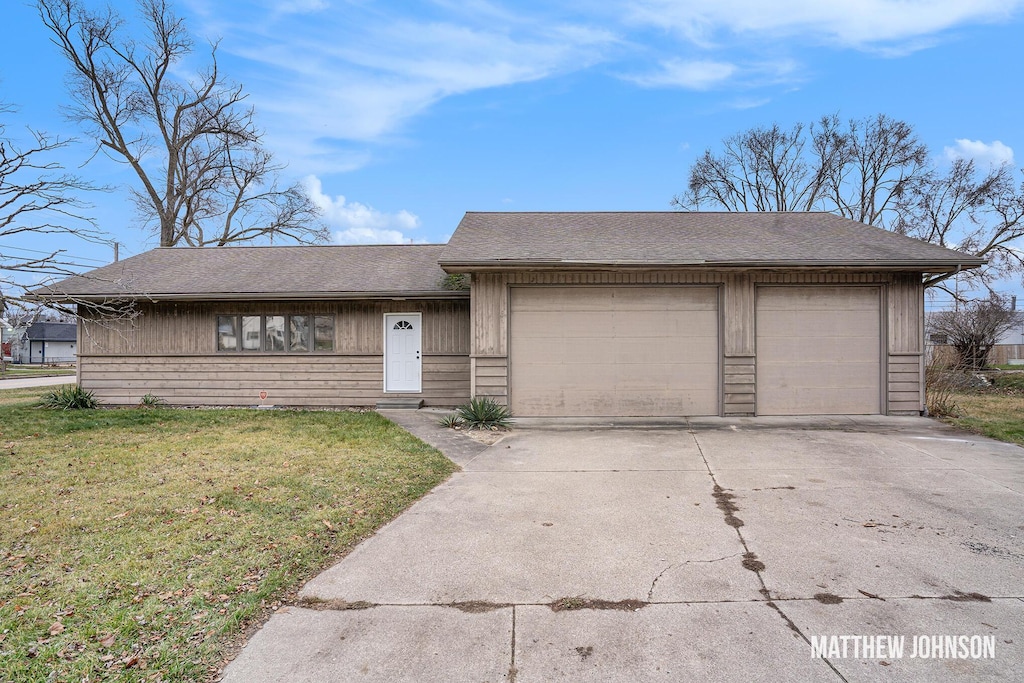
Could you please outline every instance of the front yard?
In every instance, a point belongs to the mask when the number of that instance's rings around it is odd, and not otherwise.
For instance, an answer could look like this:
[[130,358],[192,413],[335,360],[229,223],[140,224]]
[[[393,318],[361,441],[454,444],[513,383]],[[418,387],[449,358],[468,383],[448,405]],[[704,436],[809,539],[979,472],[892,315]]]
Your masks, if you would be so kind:
[[128,409],[59,412],[32,407],[42,389],[0,391],[0,670],[3,681],[83,681],[112,680],[199,681],[212,679],[242,637],[310,577],[327,566],[444,479],[456,468],[440,454],[375,413],[230,410]]

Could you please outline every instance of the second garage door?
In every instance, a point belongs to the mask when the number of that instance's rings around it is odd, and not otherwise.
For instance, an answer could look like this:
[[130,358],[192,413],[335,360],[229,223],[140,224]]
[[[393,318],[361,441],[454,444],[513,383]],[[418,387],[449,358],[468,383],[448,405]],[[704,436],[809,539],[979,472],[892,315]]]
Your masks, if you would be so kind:
[[880,292],[876,287],[767,287],[758,288],[756,328],[757,414],[762,415],[876,414],[881,413],[880,376],[881,349]]
[[579,287],[524,287],[512,289],[510,317],[510,402],[513,414],[520,416],[659,416],[718,415],[719,409],[718,289],[705,287]]

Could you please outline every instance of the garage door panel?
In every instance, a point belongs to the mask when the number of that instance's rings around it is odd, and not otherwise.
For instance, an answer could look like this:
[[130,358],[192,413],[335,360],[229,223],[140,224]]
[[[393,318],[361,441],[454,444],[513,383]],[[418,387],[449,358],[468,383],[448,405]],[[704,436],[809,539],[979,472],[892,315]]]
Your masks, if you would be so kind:
[[[687,312],[703,311],[717,313],[717,297],[703,295],[695,297],[691,294],[698,290],[705,292],[714,292],[706,288],[697,288],[649,287],[638,286],[615,288],[610,310],[618,311],[663,313],[668,311]],[[659,295],[652,296],[652,292],[659,292]]]
[[829,312],[837,310],[871,310],[870,300],[878,298],[878,290],[874,288],[821,286],[819,287],[792,287],[762,288],[761,292],[768,292],[762,297],[759,293],[758,309],[766,311],[782,311],[786,312],[794,310]]
[[716,388],[718,376],[715,368],[708,368],[706,364],[694,363],[677,363],[659,366],[647,365],[618,365],[612,369],[612,377],[617,388],[638,390],[645,388],[652,391],[667,391],[664,386],[681,385],[696,387],[708,387],[712,389]]
[[869,362],[877,365],[879,354],[879,339],[870,337],[850,338],[839,337],[809,338],[805,337],[787,340],[760,340],[763,345],[760,349],[769,358],[784,357],[789,354],[798,356],[801,363],[822,362],[831,362],[835,359],[840,359],[844,362]]
[[851,388],[838,395],[832,388],[803,388],[801,392],[799,408],[802,412],[789,414],[814,415],[846,415],[873,414],[878,412],[877,408],[871,413],[866,413],[864,406],[869,404],[878,405],[878,393],[877,388]]
[[879,385],[876,375],[878,368],[877,361],[835,363],[829,361],[805,362],[806,372],[796,377],[799,381],[795,384],[790,365],[785,363],[764,363],[759,366],[758,383],[765,382],[770,386],[790,387],[795,385],[801,389],[820,389],[842,387],[842,392],[852,388],[863,387],[872,388],[876,391],[875,404],[877,404],[877,389]]
[[654,416],[718,414],[718,342],[717,289],[704,287],[578,287],[513,288],[512,292],[510,332],[510,398],[513,412],[521,416]]
[[879,288],[870,287],[762,287],[758,289],[756,308],[756,349],[757,413],[764,415],[843,414],[878,414],[881,410],[881,329]]
[[813,333],[817,336],[838,336],[861,330],[868,331],[872,328],[877,328],[878,312],[876,301],[875,309],[867,311],[774,311],[758,320],[759,334],[768,338],[774,337],[791,339],[800,334],[808,323],[808,314],[813,315],[816,327]]

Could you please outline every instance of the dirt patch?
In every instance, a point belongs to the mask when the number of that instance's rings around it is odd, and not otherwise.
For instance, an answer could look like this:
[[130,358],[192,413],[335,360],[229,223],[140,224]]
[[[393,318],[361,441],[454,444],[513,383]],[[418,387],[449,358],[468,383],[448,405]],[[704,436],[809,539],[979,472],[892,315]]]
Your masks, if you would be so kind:
[[743,555],[742,565],[744,568],[754,572],[761,572],[766,568],[765,564],[759,560],[756,554],[752,552],[748,552]]
[[576,652],[580,657],[582,662],[584,661],[593,654],[593,646],[581,647],[583,646],[574,648]]
[[953,594],[944,596],[939,596],[939,599],[960,602],[991,602],[991,598],[985,595],[976,592],[966,593],[954,589]]
[[445,604],[446,607],[452,607],[466,613],[485,613],[513,606],[509,603],[494,603],[483,601],[464,601],[462,602],[456,602]]
[[744,527],[744,521],[734,515],[739,509],[735,502],[735,495],[726,491],[720,485],[715,484],[713,491],[713,497],[715,498],[717,507],[724,513],[726,524],[735,528]]
[[296,605],[303,608],[321,611],[335,611],[358,610],[368,609],[379,606],[377,604],[365,601],[356,601],[352,602],[336,599],[328,600],[306,597],[299,600]]
[[638,600],[611,601],[578,597],[564,597],[549,603],[549,607],[555,612],[589,609],[602,610],[635,611],[646,607],[649,603]]
[[843,603],[843,598],[834,594],[828,593],[818,593],[813,596],[819,603],[831,605]]

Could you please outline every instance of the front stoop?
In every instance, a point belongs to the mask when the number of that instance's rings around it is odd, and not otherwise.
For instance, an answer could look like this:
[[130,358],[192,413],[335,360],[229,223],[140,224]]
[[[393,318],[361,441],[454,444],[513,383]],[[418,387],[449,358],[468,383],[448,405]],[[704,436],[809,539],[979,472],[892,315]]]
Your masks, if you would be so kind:
[[385,398],[378,401],[375,406],[376,410],[389,409],[401,409],[416,410],[421,408],[424,403],[423,399],[417,398]]

